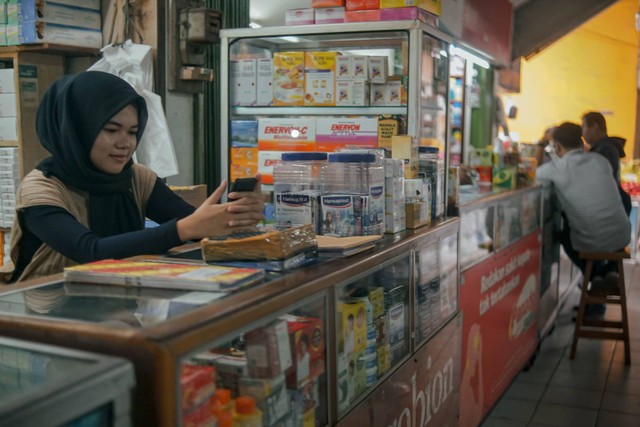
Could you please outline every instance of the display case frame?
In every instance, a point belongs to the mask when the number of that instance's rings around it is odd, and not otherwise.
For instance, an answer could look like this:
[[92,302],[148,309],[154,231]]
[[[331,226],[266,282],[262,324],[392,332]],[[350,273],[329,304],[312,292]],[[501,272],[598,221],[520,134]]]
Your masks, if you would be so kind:
[[[156,324],[132,329],[112,322],[106,323],[48,317],[37,313],[13,313],[4,306],[0,307],[0,334],[30,340],[124,357],[132,361],[135,367],[137,386],[132,405],[135,425],[180,426],[179,392],[176,386],[181,359],[216,341],[220,337],[230,336],[246,327],[297,305],[309,296],[327,294],[327,370],[330,386],[328,395],[329,425],[334,425],[338,420],[335,404],[337,398],[335,389],[331,384],[331,378],[335,378],[335,292],[336,286],[349,282],[355,277],[372,273],[393,260],[408,256],[414,257],[416,248],[423,246],[424,242],[458,233],[459,221],[454,218],[434,224],[431,228],[388,235],[372,250],[350,257],[301,268],[264,284],[248,288]],[[18,293],[62,282],[62,275],[55,275],[4,288],[0,294],[0,301],[15,300],[19,305]],[[391,380],[397,369],[412,361],[411,356],[416,350],[416,344],[411,338],[409,355],[378,382],[375,388]],[[371,392],[367,392],[355,405],[354,410],[365,404]],[[141,292],[139,288],[126,288],[128,294],[135,295]],[[409,319],[413,318],[413,299],[409,299]]]

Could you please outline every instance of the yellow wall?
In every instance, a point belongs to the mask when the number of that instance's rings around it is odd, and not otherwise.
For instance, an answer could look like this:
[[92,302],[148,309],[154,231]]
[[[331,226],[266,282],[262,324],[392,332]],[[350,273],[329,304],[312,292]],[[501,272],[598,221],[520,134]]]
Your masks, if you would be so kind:
[[518,118],[509,121],[510,132],[518,132],[521,141],[527,142],[536,141],[541,137],[545,128],[564,121],[580,122],[582,114],[590,110],[600,111],[605,115],[610,135],[620,136],[627,139],[625,150],[628,156],[632,155],[635,136],[637,64],[638,52],[638,35],[635,29],[635,16],[638,6],[638,0],[620,0],[569,34],[545,49],[527,61],[523,59],[521,70],[521,94],[503,94],[506,107],[514,103],[518,108]]

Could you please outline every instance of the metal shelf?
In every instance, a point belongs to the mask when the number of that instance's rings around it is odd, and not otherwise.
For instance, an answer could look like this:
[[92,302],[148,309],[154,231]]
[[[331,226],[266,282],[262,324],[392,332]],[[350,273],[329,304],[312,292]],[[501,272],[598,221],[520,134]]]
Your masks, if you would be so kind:
[[295,106],[293,107],[232,107],[231,111],[232,115],[248,115],[252,116],[265,115],[269,116],[280,115],[294,116],[315,115],[340,116],[341,115],[407,115],[407,106],[389,107],[313,107]]

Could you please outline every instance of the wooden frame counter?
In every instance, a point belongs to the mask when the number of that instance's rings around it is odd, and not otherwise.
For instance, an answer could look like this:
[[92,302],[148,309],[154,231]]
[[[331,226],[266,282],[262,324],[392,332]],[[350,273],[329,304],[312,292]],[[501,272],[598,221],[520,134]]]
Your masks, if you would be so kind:
[[[135,367],[137,384],[133,405],[133,418],[136,426],[179,426],[178,395],[178,372],[180,359],[220,337],[227,336],[247,325],[280,311],[304,299],[324,292],[327,297],[327,364],[329,391],[329,423],[337,423],[335,379],[335,288],[354,277],[375,271],[385,264],[408,254],[413,258],[417,249],[445,237],[458,234],[459,225],[458,218],[438,222],[429,228],[388,235],[373,249],[349,258],[338,259],[293,271],[267,283],[248,288],[153,326],[129,329],[111,325],[30,315],[21,315],[0,311],[0,334],[3,335],[123,357],[132,361]],[[0,296],[62,282],[62,275],[56,275],[3,288]],[[412,339],[407,361],[416,350],[416,343]],[[377,383],[383,383],[402,364],[398,365]],[[414,303],[410,303],[410,320],[414,317]],[[130,288],[134,294],[137,288]]]

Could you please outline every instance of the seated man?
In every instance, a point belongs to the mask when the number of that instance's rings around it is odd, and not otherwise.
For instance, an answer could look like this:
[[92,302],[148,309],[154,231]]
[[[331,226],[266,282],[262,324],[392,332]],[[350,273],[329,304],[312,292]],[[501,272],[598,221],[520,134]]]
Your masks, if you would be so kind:
[[[617,186],[609,162],[599,154],[584,152],[581,137],[581,129],[579,125],[566,122],[554,129],[552,141],[557,157],[550,162],[538,167],[537,178],[542,183],[551,184],[562,211],[565,225],[560,241],[569,257],[584,273],[585,261],[579,258],[579,252],[611,252],[623,249],[630,242],[630,223],[617,190]],[[612,287],[617,285],[617,274],[615,265],[598,264],[594,266],[592,277],[592,287],[601,286]]]

